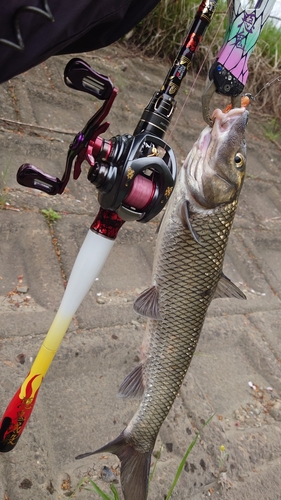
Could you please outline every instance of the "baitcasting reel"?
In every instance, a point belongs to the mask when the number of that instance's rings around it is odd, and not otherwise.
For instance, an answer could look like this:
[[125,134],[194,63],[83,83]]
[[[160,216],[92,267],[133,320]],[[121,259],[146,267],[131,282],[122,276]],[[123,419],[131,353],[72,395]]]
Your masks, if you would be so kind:
[[[170,98],[166,100],[158,98],[153,109],[146,108],[136,130],[135,135],[125,135],[113,137],[109,140],[103,139],[100,135],[108,129],[109,123],[103,121],[109,112],[118,91],[113,85],[109,78],[96,72],[84,61],[74,57],[66,66],[64,76],[65,83],[71,88],[88,93],[105,102],[88,122],[82,131],[78,133],[69,147],[65,169],[62,179],[47,174],[30,164],[24,164],[18,170],[17,181],[22,185],[40,190],[51,195],[62,194],[69,180],[73,163],[74,167],[73,176],[75,180],[80,176],[82,163],[85,159],[90,165],[88,176],[89,181],[97,187],[99,202],[102,208],[116,212],[120,218],[126,221],[131,220],[136,220],[140,222],[147,222],[157,215],[163,208],[171,195],[175,182],[177,169],[175,156],[172,149],[162,138],[167,127],[168,121],[162,110],[171,115],[174,108],[174,100]],[[154,132],[159,131],[158,136]]]

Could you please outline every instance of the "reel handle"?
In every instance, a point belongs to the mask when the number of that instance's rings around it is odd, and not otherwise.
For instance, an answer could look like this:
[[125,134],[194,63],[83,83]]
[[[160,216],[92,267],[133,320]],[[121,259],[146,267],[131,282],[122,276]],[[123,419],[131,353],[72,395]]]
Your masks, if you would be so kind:
[[114,88],[113,84],[108,77],[97,72],[89,65],[84,61],[78,58],[72,58],[65,67],[64,76],[64,81],[67,86],[72,89],[88,93],[100,100],[108,100],[110,97]]

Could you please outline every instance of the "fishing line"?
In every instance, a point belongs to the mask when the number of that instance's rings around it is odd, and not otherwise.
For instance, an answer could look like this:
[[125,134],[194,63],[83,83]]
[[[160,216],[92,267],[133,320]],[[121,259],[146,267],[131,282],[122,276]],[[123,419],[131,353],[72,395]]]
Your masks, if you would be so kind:
[[271,86],[274,82],[281,82],[281,76],[278,76],[273,79],[265,84],[258,92],[254,97],[251,93],[246,93],[245,95],[250,98],[251,101],[255,101],[258,95],[267,88]]
[[127,205],[132,206],[136,209],[140,210],[144,210],[148,206],[152,200],[156,189],[155,183],[151,180],[141,175],[137,175],[135,179],[131,190],[127,197],[123,200]]

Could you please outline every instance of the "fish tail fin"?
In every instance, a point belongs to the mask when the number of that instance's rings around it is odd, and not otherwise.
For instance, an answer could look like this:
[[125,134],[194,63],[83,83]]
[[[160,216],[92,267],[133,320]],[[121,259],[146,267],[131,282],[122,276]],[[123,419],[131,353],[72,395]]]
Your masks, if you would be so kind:
[[146,500],[147,498],[152,449],[147,452],[142,452],[136,449],[135,445],[130,438],[125,436],[124,430],[117,438],[106,445],[93,452],[83,454],[76,457],[78,459],[86,457],[90,455],[102,452],[109,452],[117,455],[121,463],[121,484],[124,497],[125,500]]

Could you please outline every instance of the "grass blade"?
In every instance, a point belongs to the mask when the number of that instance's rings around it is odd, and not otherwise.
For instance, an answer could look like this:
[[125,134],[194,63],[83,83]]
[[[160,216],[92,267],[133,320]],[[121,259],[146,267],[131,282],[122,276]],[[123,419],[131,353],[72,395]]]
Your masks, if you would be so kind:
[[114,500],[119,500],[119,496],[118,492],[115,487],[113,483],[111,483],[110,488],[113,493],[114,496]]
[[[91,484],[94,490],[103,500],[115,500],[115,498],[113,499],[113,497],[108,495],[98,487],[96,483],[93,480],[89,479],[89,481]],[[88,488],[83,488],[88,491],[92,491],[92,490]],[[118,496],[117,499],[118,500]]]
[[74,498],[77,491],[80,490],[80,489],[83,485],[84,484],[86,479],[88,478],[84,477],[83,477],[75,488],[72,494],[71,494],[69,498]]
[[182,460],[181,461],[176,473],[174,480],[169,490],[165,500],[169,500],[176,485],[178,481],[185,464],[187,458],[197,441],[201,431],[205,428],[204,427],[208,425],[214,415],[212,415],[205,423],[200,431],[198,432],[188,448]]
[[161,456],[163,445],[161,445],[159,452],[158,451],[157,456],[152,470],[150,474],[149,481],[150,482],[152,481],[155,471],[157,464]]

